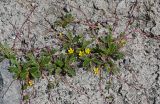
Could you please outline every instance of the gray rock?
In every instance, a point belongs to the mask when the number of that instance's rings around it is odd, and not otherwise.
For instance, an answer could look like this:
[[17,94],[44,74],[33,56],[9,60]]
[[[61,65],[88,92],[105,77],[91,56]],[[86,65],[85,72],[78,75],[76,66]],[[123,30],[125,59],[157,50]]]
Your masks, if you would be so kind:
[[0,102],[1,102],[0,104],[20,104],[21,95],[20,92],[20,85],[17,81],[13,81],[14,79],[13,80],[13,76],[9,71],[8,73],[8,68],[9,64],[8,60],[5,60],[1,62],[0,65],[0,74],[1,72],[0,77],[0,94],[1,92],[0,97]]
[[2,104],[2,95],[3,85],[3,81],[2,76],[0,71],[0,104]]
[[0,74],[0,93],[2,91],[3,87],[3,79],[1,73]]

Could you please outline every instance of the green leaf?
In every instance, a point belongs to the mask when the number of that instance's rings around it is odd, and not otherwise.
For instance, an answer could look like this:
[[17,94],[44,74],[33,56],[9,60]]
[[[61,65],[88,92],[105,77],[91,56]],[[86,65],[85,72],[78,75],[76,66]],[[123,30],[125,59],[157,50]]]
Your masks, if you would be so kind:
[[71,14],[67,14],[60,19],[62,20],[59,20],[55,21],[55,25],[56,25],[60,26],[64,28],[74,20],[73,16]]
[[63,19],[64,23],[63,21],[62,27],[64,28],[75,19],[73,17],[71,14],[66,14]]
[[91,41],[88,41],[84,40],[82,46],[83,50],[84,49],[90,44],[91,44]]
[[114,66],[114,62],[112,60],[108,60],[107,62],[110,67]]
[[106,43],[105,38],[100,37],[99,40],[100,42],[105,43]]
[[67,71],[68,76],[72,77],[76,75],[76,73],[74,69],[70,68],[68,68]]
[[21,89],[24,90],[28,89],[27,88],[27,84],[24,84]]
[[54,48],[52,49],[51,50],[51,54],[55,54],[57,51],[58,50]]
[[16,59],[16,55],[15,54],[6,42],[4,45],[0,43],[0,50],[2,54],[3,54],[5,58],[10,59]]
[[91,60],[90,58],[86,57],[83,62],[83,67],[85,67],[89,65]]
[[111,42],[112,40],[112,35],[111,34],[107,34],[109,35],[105,36],[105,41],[107,42]]
[[111,69],[108,64],[104,64],[104,68],[106,69],[106,74],[109,74],[111,70]]
[[50,68],[48,70],[50,75],[52,75],[55,70],[56,69]]
[[113,39],[112,34],[108,34],[105,38],[105,43],[109,44],[107,45],[109,46],[111,46],[109,45],[113,43]]
[[43,66],[47,64],[51,61],[51,57],[49,56],[41,56],[40,61],[40,66]]
[[116,74],[121,70],[115,66],[117,65],[115,65],[112,70],[113,74]]
[[72,21],[74,19],[72,15],[73,14],[67,13],[64,17],[63,19],[68,22]]
[[27,76],[28,72],[27,70],[22,70],[20,73],[20,79],[25,80]]
[[63,45],[63,49],[65,49],[65,50],[69,48],[70,46],[71,48],[71,43],[64,43]]
[[113,43],[111,45],[110,43],[108,50],[107,48],[106,53],[108,53],[108,55],[110,55],[114,54],[117,50],[117,46]]
[[72,41],[73,35],[71,32],[68,32],[66,35],[67,39],[70,41]]
[[50,64],[45,65],[45,67],[49,72],[50,76],[53,72],[54,70],[55,72],[56,66],[55,64],[48,63]]
[[102,61],[96,58],[93,58],[92,61],[97,64],[100,65],[103,63]]
[[37,78],[38,78],[42,75],[41,74],[38,68],[36,67],[31,67],[29,71],[31,73],[32,77]]
[[29,52],[31,53],[27,53],[27,55],[26,55],[29,61],[30,60],[35,61],[36,59],[34,55],[32,54],[34,53]]
[[62,71],[62,68],[58,67],[57,67],[55,71],[55,72],[58,76]]
[[24,95],[23,98],[23,100],[28,100],[29,99],[29,95]]
[[124,54],[119,52],[118,52],[114,54],[113,53],[112,57],[114,60],[118,60],[123,58],[124,56]]
[[10,66],[9,69],[10,72],[15,74],[16,79],[19,75],[20,71],[17,67],[13,66]]
[[108,75],[111,71],[111,68],[109,66],[107,69],[107,70]]
[[108,55],[108,52],[105,46],[101,45],[99,47],[99,53]]
[[50,90],[55,88],[56,87],[56,83],[52,82],[49,82],[47,86],[47,89]]
[[105,52],[101,49],[100,48],[99,44],[98,46],[97,44],[95,48],[92,48],[92,52],[95,53],[103,53]]
[[61,24],[61,25],[64,29],[69,23],[66,21],[62,21]]
[[78,35],[74,37],[72,41],[73,43],[77,42],[76,43],[82,38]]
[[69,59],[70,62],[75,62],[76,60],[76,58],[73,54]]
[[15,59],[10,59],[11,65],[15,65],[17,68],[19,64],[17,60]]
[[35,60],[29,60],[31,61],[27,61],[27,62],[23,64],[23,69],[32,68],[30,67],[35,67],[39,69],[39,65],[36,61],[35,63]]
[[55,64],[59,67],[61,67],[62,68],[64,64],[62,60],[56,60]]

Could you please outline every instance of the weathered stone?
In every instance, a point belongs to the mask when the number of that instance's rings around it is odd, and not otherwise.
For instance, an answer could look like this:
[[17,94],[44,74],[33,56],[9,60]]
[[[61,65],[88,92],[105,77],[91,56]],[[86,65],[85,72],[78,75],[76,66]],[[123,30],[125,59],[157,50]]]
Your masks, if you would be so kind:
[[18,81],[14,81],[13,76],[9,71],[8,73],[8,68],[9,64],[8,60],[5,60],[1,62],[0,65],[0,74],[1,72],[0,79],[0,91],[1,89],[0,94],[1,92],[0,97],[0,102],[1,102],[0,104],[20,104],[21,95],[20,92],[20,83],[19,85]]

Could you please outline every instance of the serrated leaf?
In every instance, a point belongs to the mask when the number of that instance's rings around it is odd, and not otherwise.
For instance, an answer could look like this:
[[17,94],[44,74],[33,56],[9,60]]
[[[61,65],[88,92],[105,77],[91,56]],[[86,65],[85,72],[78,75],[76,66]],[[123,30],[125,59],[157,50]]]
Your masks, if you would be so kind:
[[30,61],[31,61],[35,63],[36,61],[36,57],[32,54],[34,53],[27,53],[26,56],[27,56],[27,60]]
[[20,75],[20,79],[25,80],[27,78],[28,72],[27,70],[21,70]]
[[62,68],[58,67],[57,67],[55,71],[55,72],[58,76],[62,71]]
[[105,46],[101,45],[99,47],[99,53],[103,54],[108,55],[108,52]]
[[18,77],[18,76],[20,72],[20,71],[17,67],[13,66],[10,66],[9,69],[10,72],[13,73]]
[[35,67],[39,69],[39,65],[36,61],[35,63],[35,60],[31,60],[23,64],[23,69],[32,68],[30,67]]
[[76,58],[73,54],[69,59],[70,62],[75,62],[76,60]]
[[42,75],[41,74],[38,68],[36,67],[31,67],[29,71],[32,76],[32,77],[37,78],[38,78]]
[[70,14],[66,14],[65,16],[60,19],[62,20],[59,20],[55,21],[55,25],[56,25],[60,26],[64,28],[74,20],[73,16]]
[[91,60],[90,58],[86,57],[83,62],[83,67],[85,67],[89,65]]
[[45,67],[49,72],[50,76],[56,68],[56,65],[54,64],[48,63],[50,64],[45,65]]
[[97,64],[100,65],[102,64],[102,61],[98,59],[94,58],[93,57],[92,61]]
[[16,59],[16,56],[12,50],[6,42],[4,45],[0,43],[0,50],[4,56],[5,58],[10,59]]
[[67,39],[71,41],[73,37],[72,33],[70,32],[69,31],[66,35]]
[[65,49],[65,50],[69,48],[71,45],[71,43],[64,43],[63,45],[63,49]]
[[81,38],[79,35],[77,36],[75,36],[72,41],[74,44],[76,42],[77,43]]
[[87,47],[91,42],[92,41],[88,41],[84,40],[82,46],[83,49]]
[[14,66],[18,67],[18,63],[19,64],[17,60],[15,59],[10,59],[11,65],[16,65]]
[[56,60],[55,64],[59,67],[63,67],[64,64],[62,60]]
[[109,46],[113,43],[113,39],[112,34],[108,34],[105,38],[105,43],[109,44],[107,45]]
[[47,64],[51,61],[51,57],[49,56],[41,56],[40,61],[40,65],[43,66]]
[[123,58],[124,56],[124,54],[119,52],[118,52],[114,54],[113,54],[112,58],[115,60],[118,60]]
[[76,73],[74,69],[70,68],[68,68],[67,71],[68,76],[72,77],[76,75]]
[[97,44],[95,48],[92,48],[92,52],[95,53],[103,53],[102,49],[101,51],[99,44],[98,46]]
[[107,48],[106,53],[108,53],[108,55],[110,55],[114,54],[117,50],[117,46],[113,43],[111,45],[110,43],[108,50]]

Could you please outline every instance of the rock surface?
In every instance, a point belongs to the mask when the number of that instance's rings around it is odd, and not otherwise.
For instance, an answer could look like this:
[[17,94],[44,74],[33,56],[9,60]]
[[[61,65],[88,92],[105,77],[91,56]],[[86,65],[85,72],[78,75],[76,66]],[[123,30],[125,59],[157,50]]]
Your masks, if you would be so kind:
[[8,70],[9,62],[9,61],[5,60],[1,62],[0,67],[0,104],[14,104],[12,103],[16,104],[20,104],[21,100],[19,99],[21,99],[20,88],[20,84],[16,81],[14,81],[13,76]]
[[[125,30],[128,35],[128,42],[125,48],[124,48],[126,56],[124,60],[120,60],[117,64],[120,69],[120,73],[115,76],[110,76],[110,80],[113,80],[111,85],[107,83],[109,79],[106,76],[100,83],[98,76],[93,75],[92,73],[86,72],[81,69],[77,70],[78,75],[72,78],[67,77],[63,78],[54,78],[52,75],[47,78],[53,83],[49,86],[48,80],[45,78],[39,80],[35,82],[34,89],[33,87],[25,92],[30,94],[30,104],[160,104],[160,30],[160,0],[56,0],[0,0],[0,42],[7,42],[11,47],[18,33],[21,40],[25,40],[26,44],[22,44],[20,40],[16,39],[16,48],[23,47],[31,48],[32,47],[42,47],[46,45],[53,45],[58,41],[52,38],[53,34],[57,34],[59,32],[67,32],[61,28],[55,28],[56,32],[51,30],[51,25],[59,18],[63,15],[68,12],[72,13],[76,20],[82,22],[81,24],[77,23],[71,24],[66,28],[69,30],[74,30],[75,35],[81,33],[87,36],[90,32],[88,31],[90,27],[83,22],[87,19],[94,23],[99,22],[100,29],[96,31],[92,30],[92,34],[97,34],[102,35],[106,33],[105,26],[109,25],[114,25],[114,35],[117,36]],[[2,96],[13,79],[11,74],[7,71],[8,63],[6,60],[1,63],[0,76],[0,104],[18,104],[21,102],[20,91],[20,83],[14,81],[2,100]],[[132,26],[126,26],[132,22]],[[30,21],[25,22],[26,20]]]

